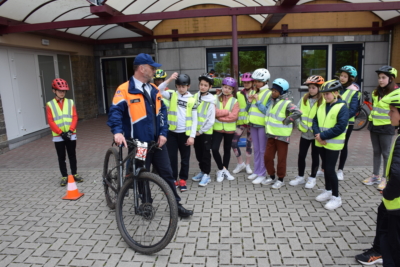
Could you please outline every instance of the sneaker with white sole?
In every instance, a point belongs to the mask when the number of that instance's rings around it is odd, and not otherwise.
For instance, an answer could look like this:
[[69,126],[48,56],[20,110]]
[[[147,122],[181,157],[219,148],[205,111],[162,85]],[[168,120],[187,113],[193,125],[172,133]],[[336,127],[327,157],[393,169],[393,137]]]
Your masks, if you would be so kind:
[[254,173],[248,176],[249,181],[250,180],[252,180],[258,177],[258,175]]
[[229,169],[228,171],[225,167],[224,169],[224,174],[226,179],[231,181],[235,179],[235,177],[230,174]]
[[222,170],[218,170],[216,176],[216,181],[218,182],[222,182],[224,179],[224,171]]
[[328,191],[324,189],[319,189],[324,191],[316,197],[316,200],[320,202],[327,201],[331,199],[332,195],[332,190]]
[[324,177],[324,173],[320,168],[317,172],[316,177]]
[[379,191],[383,191],[385,188],[387,184],[387,181],[385,177],[383,177],[382,176],[381,181],[379,184],[377,188]]
[[338,180],[341,180],[339,181],[344,180],[344,178],[343,171],[340,169],[336,172]]
[[316,178],[310,177],[308,177],[308,180],[305,186],[305,188],[310,189],[312,189],[316,184]]
[[271,178],[268,178],[266,179],[261,182],[263,186],[264,185],[268,185],[271,184],[275,182],[275,180]]
[[192,179],[193,181],[197,182],[201,181],[203,176],[204,176],[204,174],[201,170],[197,175],[193,176]]
[[295,179],[290,181],[289,184],[293,186],[298,186],[296,185],[304,184],[305,182],[305,180],[303,176],[297,176]]
[[337,197],[333,196],[332,196],[330,200],[325,204],[324,208],[330,210],[334,210],[340,207],[341,205],[342,207],[342,201],[340,196]]
[[370,177],[369,177],[361,182],[366,185],[380,184],[381,180],[381,178],[379,176],[373,175]]
[[248,165],[247,163],[246,168],[246,173],[248,174],[252,174],[253,172],[249,163]]
[[211,181],[211,179],[209,175],[208,174],[204,174],[200,182],[199,181],[199,186],[203,186],[203,187],[210,183]]
[[262,183],[263,180],[264,182],[265,178],[264,176],[259,176],[251,182],[254,184],[258,184]]
[[236,174],[240,172],[246,168],[246,165],[243,161],[242,163],[237,165],[236,168],[232,171],[235,175]]
[[272,186],[273,189],[277,189],[281,188],[284,184],[284,182],[279,180],[277,180]]

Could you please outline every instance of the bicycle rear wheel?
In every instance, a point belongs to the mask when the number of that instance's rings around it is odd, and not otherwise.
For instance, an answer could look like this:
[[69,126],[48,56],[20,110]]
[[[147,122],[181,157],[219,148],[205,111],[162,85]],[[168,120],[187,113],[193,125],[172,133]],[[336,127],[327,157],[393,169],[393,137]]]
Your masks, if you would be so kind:
[[121,175],[119,166],[117,167],[119,164],[118,153],[115,148],[109,148],[106,153],[104,161],[103,172],[103,179],[104,189],[107,206],[111,209],[115,209],[119,188],[120,190],[119,179],[120,175]]
[[128,178],[122,188],[118,197],[116,209],[116,217],[118,228],[123,238],[132,249],[143,254],[153,254],[165,248],[171,241],[177,229],[178,217],[177,204],[173,192],[166,182],[160,177],[154,174],[147,172],[141,172],[137,178]]
[[358,131],[362,129],[367,125],[369,121],[368,120],[368,113],[364,108],[360,108],[355,117],[354,127],[353,129],[354,131]]

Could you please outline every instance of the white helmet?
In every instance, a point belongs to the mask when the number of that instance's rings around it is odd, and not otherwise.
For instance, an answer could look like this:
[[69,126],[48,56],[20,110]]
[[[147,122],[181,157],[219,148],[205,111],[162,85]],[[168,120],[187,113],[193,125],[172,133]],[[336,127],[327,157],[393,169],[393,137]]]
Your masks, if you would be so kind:
[[261,69],[256,69],[253,73],[251,77],[252,79],[264,82],[266,83],[270,78],[270,74],[268,70],[264,68],[259,68]]

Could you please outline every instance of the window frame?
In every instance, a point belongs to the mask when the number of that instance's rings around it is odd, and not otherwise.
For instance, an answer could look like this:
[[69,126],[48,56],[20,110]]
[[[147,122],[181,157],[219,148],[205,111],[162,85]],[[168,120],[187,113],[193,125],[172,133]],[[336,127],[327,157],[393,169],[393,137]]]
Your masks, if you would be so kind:
[[329,68],[328,70],[329,62],[329,45],[302,45],[301,48],[301,61],[300,80],[300,85],[303,85],[302,77],[304,64],[303,51],[306,50],[325,50],[326,52],[326,62],[325,66],[326,72],[326,77],[323,78],[327,80],[329,75]]

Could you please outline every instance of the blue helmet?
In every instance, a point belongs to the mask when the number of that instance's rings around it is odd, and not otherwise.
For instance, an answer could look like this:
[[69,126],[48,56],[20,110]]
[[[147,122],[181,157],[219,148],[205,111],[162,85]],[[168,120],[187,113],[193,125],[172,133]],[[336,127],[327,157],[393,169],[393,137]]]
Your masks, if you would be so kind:
[[348,73],[351,77],[355,78],[357,75],[357,71],[353,66],[347,65],[345,67],[344,65],[341,69],[340,67],[340,72],[344,72]]
[[289,84],[286,80],[281,78],[278,78],[274,80],[272,84],[272,88],[276,89],[277,90],[282,94],[286,92],[289,88]]

